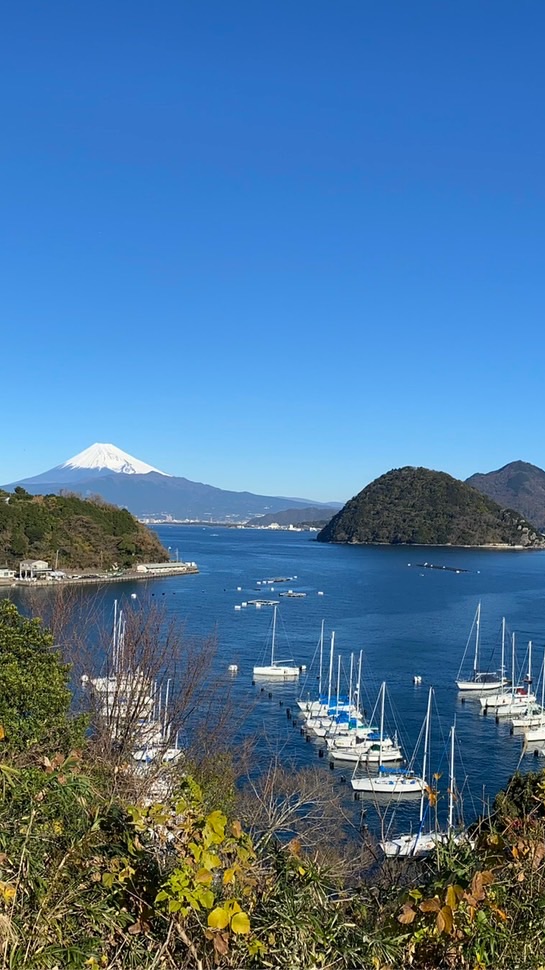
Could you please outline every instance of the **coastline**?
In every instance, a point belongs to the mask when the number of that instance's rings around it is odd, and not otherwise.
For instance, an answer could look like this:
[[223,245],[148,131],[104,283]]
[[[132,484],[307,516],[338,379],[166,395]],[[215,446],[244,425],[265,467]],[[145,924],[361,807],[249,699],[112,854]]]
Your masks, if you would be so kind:
[[195,565],[186,564],[182,569],[178,563],[174,569],[165,568],[158,572],[130,569],[115,575],[101,574],[66,576],[62,579],[11,579],[4,581],[0,580],[0,589],[17,588],[27,589],[44,588],[53,589],[79,585],[105,585],[118,582],[127,582],[147,580],[152,580],[165,577],[198,574],[200,569]]

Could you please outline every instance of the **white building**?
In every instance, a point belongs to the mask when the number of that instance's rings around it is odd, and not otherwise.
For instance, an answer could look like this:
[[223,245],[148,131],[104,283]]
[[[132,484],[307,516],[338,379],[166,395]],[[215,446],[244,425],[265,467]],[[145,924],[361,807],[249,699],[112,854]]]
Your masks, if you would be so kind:
[[19,562],[19,579],[36,579],[47,578],[51,571],[48,562],[41,560],[28,560]]
[[184,573],[190,571],[197,571],[197,567],[195,562],[181,562],[167,561],[169,562],[149,563],[144,563],[136,565],[136,571],[140,573],[155,575],[179,573]]

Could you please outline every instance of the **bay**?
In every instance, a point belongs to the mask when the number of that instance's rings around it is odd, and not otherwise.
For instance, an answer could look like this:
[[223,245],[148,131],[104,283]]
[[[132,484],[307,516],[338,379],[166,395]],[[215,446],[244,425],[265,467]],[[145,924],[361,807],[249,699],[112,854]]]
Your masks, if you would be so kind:
[[[521,666],[528,640],[533,640],[534,684],[543,658],[545,619],[545,552],[500,551],[458,548],[341,546],[317,543],[313,533],[168,524],[153,527],[173,558],[197,561],[199,574],[108,586],[104,601],[106,619],[115,599],[157,597],[169,615],[182,621],[188,636],[217,636],[216,667],[238,709],[246,711],[243,732],[256,740],[256,756],[264,767],[273,755],[294,766],[317,765],[326,773],[330,770],[327,756],[320,759],[318,746],[305,740],[295,715],[296,700],[303,691],[313,695],[317,686],[316,656],[321,623],[325,621],[326,651],[332,630],[347,674],[350,654],[363,650],[363,699],[368,714],[373,710],[381,682],[386,680],[393,711],[387,727],[397,729],[406,754],[411,755],[423,723],[430,685],[435,693],[432,764],[437,767],[444,811],[447,773],[446,739],[452,722],[456,719],[458,783],[463,790],[465,821],[474,820],[516,769],[533,770],[543,761],[522,753],[522,738],[510,734],[508,718],[498,724],[493,716],[482,716],[477,701],[462,700],[454,684],[479,600],[482,605],[482,661],[494,652],[494,667],[498,668],[501,621],[505,615],[509,629],[516,632]],[[241,607],[242,603],[259,597],[278,599],[277,655],[307,666],[308,678],[295,683],[253,684],[252,666],[269,660],[272,608]],[[333,778],[346,788],[346,800],[351,802],[350,767],[334,768]],[[394,827],[403,828],[415,807],[405,805],[397,809]],[[274,588],[257,583],[271,577],[298,577]],[[300,598],[278,597],[279,592],[288,588],[307,594]],[[372,806],[367,806],[372,828],[377,823]],[[233,676],[227,670],[234,663],[239,671]],[[466,660],[471,667],[472,643]],[[422,678],[421,684],[413,684],[415,674]],[[440,568],[425,568],[427,561]]]

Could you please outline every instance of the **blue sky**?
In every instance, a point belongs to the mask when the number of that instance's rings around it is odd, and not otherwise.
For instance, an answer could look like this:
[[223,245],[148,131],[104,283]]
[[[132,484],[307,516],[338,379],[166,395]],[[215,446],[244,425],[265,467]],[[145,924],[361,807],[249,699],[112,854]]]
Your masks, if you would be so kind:
[[97,441],[110,442],[165,471],[226,488],[342,502],[392,466],[425,465],[463,478],[519,458],[545,466],[543,422],[545,173],[544,58],[545,7],[541,0],[470,2],[289,0],[233,2],[27,0],[4,9],[0,46],[2,106],[0,234],[1,380],[3,409],[0,483],[39,473]]

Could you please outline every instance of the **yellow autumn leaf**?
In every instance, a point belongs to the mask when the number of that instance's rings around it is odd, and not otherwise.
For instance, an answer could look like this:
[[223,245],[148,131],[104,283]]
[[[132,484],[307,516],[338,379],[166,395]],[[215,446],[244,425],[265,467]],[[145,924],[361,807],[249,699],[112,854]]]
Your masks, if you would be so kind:
[[248,915],[243,912],[238,912],[232,917],[231,924],[231,929],[234,934],[246,934],[250,932],[250,921]]
[[445,900],[446,903],[454,913],[458,905],[458,900],[459,896],[454,885],[449,885],[447,889]]
[[445,924],[445,933],[452,933],[452,928],[454,924],[454,920],[452,915],[452,911],[450,906],[443,906],[440,913],[437,914],[438,916],[442,916]]
[[5,903],[10,903],[16,895],[16,887],[10,884],[4,882],[0,882],[0,895],[2,899]]
[[5,737],[5,730],[2,724],[0,724],[0,740],[3,740]]
[[221,907],[216,907],[209,913],[207,921],[209,927],[215,929],[223,929],[229,925],[229,915],[225,909]]
[[213,879],[213,874],[209,870],[205,868],[200,868],[197,872],[195,876],[195,881],[200,884],[209,884]]

